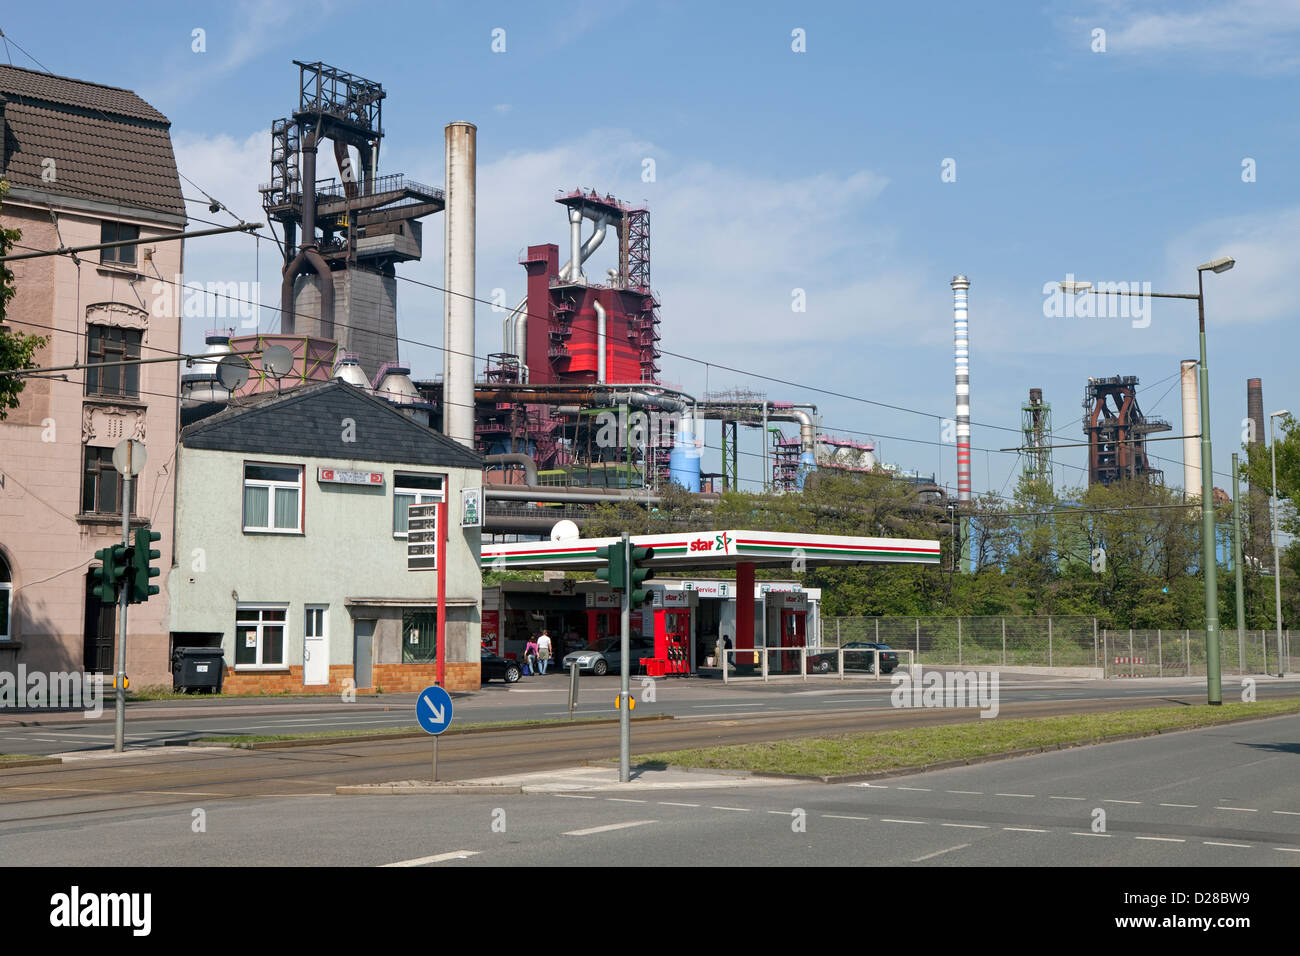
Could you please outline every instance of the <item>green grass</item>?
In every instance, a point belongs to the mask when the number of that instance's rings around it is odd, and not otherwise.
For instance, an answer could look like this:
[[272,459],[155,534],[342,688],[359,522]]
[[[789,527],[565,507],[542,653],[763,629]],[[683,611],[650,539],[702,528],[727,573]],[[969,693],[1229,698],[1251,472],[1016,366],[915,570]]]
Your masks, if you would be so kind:
[[33,760],[39,760],[48,759],[48,755],[32,754],[0,754],[0,766],[4,766],[10,764],[17,764]]
[[1117,736],[1184,729],[1252,716],[1271,716],[1300,712],[1300,699],[1250,703],[1226,702],[1221,706],[1166,707],[1095,714],[1013,719],[976,719],[967,723],[663,752],[638,756],[638,763],[819,776],[850,775],[909,768],[956,760],[964,760],[1032,748],[1084,745]]

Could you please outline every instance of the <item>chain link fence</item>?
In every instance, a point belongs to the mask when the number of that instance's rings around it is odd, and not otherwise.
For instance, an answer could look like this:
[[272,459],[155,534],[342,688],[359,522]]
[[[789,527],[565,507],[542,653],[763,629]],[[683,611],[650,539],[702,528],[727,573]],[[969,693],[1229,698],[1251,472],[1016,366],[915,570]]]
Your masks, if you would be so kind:
[[[823,645],[833,648],[861,642],[886,644],[893,648],[913,650],[916,662],[925,665],[1070,667],[1101,668],[1106,677],[1204,676],[1206,672],[1205,631],[1183,629],[1117,630],[1100,627],[1092,616],[1008,617],[825,617],[822,622]],[[1278,674],[1277,632],[1249,631],[1239,636],[1233,628],[1220,630],[1222,675]],[[1283,672],[1293,672],[1289,631],[1284,631],[1282,643]]]

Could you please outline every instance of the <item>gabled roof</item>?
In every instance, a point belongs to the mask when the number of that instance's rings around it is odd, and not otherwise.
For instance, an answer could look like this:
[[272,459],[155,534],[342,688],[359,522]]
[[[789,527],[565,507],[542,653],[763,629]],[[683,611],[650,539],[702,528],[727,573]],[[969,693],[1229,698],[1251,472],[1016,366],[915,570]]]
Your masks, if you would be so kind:
[[184,447],[277,456],[331,458],[388,463],[453,467],[481,470],[484,465],[480,456],[441,433],[414,422],[384,400],[378,399],[351,385],[336,380],[309,384],[253,403],[233,405],[182,430],[181,443]]
[[[0,152],[0,173],[15,188],[126,207],[124,214],[134,210],[139,218],[185,218],[185,209],[166,117],[132,91],[0,64],[0,128],[3,132],[3,148]],[[47,159],[54,159],[55,180],[43,179]]]

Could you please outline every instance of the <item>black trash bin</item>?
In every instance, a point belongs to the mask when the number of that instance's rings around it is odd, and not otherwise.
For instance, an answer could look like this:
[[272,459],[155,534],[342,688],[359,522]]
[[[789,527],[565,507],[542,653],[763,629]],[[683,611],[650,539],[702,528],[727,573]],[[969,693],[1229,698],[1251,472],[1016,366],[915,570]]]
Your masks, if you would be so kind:
[[173,650],[172,658],[173,684],[174,690],[187,693],[195,690],[206,693],[220,693],[224,674],[224,663],[223,652],[220,647],[178,647]]

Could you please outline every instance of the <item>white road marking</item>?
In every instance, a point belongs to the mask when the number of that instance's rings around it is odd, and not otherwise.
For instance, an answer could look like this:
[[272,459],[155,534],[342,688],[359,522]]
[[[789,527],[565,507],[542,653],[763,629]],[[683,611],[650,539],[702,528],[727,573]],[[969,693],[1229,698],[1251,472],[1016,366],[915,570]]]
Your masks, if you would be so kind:
[[1197,808],[1197,805],[1189,805],[1166,803],[1162,803],[1159,805],[1163,807],[1184,808]]
[[785,816],[793,816],[792,811],[780,811],[768,810],[767,813]]
[[991,827],[987,825],[977,825],[963,824],[945,823],[940,826],[955,828],[964,828],[987,829]]
[[416,867],[456,859],[465,859],[473,855],[478,855],[479,851],[458,850],[445,853],[386,864],[381,865],[385,867]]
[[1280,810],[1273,810],[1272,812],[1277,814],[1288,815],[1293,815],[1300,816],[1300,812]]
[[1083,801],[1087,798],[1080,797],[1068,796],[1049,796],[1049,799],[1063,800],[1076,801]]
[[963,844],[934,852],[912,860],[912,862],[921,862],[947,853],[952,852],[966,848],[971,844]]
[[1274,849],[1283,852],[1287,852],[1300,853],[1300,849],[1294,848],[1275,847]]
[[647,803],[648,801],[643,799],[625,798],[605,798],[611,802],[618,802],[641,803]]
[[690,803],[683,803],[663,801],[659,801],[660,805],[691,808],[697,808],[701,805]]
[[1161,842],[1166,842],[1185,843],[1186,839],[1176,838],[1150,837],[1151,836],[1138,836],[1134,839],[1139,840]]
[[653,820],[641,820],[621,823],[610,824],[578,830],[565,832],[564,835],[583,836],[612,831],[650,824],[657,822]]
[[882,818],[881,822],[885,822],[907,824],[926,825],[927,821],[921,821],[897,819]]
[[1113,834],[1104,833],[1082,832],[1076,831],[1072,831],[1072,835],[1090,836],[1097,837],[1111,837]]
[[1220,806],[1214,809],[1222,810],[1240,812],[1258,812],[1258,810],[1253,808],[1244,808]]
[[596,799],[595,796],[578,794],[560,793],[551,793],[552,796],[576,799]]
[[871,818],[860,816],[840,815],[822,814],[822,818],[851,820],[862,821],[867,821]]
[[1036,795],[1015,793],[996,793],[995,796],[1023,798],[1033,798]]
[[1106,803],[1140,805],[1141,801],[1122,800],[1114,799],[1104,799],[1100,802]]
[[1210,841],[1203,841],[1205,845],[1242,848],[1250,848],[1250,844],[1240,844],[1220,842]]
[[949,790],[945,792],[952,794],[975,795],[983,795],[983,792],[973,791],[967,791]]
[[740,812],[751,812],[751,808],[741,808],[722,806],[711,806],[710,809]]
[[930,788],[926,788],[906,787],[900,786],[896,789],[902,790],[922,792],[931,792]]
[[758,703],[745,702],[743,703],[733,703],[729,704],[721,703],[713,703],[697,705],[692,705],[694,708],[701,709],[712,707],[716,708],[727,707],[742,707],[765,706],[764,704]]
[[1024,832],[1029,832],[1044,833],[1049,831],[1045,829],[1013,827],[1002,827],[1003,831]]

